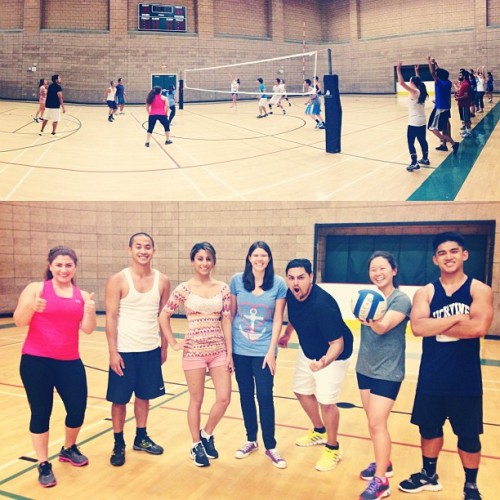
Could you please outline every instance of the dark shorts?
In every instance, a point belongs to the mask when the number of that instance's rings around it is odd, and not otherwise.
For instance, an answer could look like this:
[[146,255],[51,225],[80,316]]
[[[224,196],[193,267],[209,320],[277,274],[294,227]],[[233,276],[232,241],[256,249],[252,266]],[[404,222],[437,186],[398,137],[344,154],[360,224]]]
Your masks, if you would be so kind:
[[113,109],[113,110],[117,109],[117,105],[115,101],[112,101],[108,100],[107,102],[106,100],[108,108]]
[[470,115],[470,107],[464,107],[460,106],[459,109],[459,113],[461,121],[467,122],[470,121],[471,116]]
[[123,97],[117,97],[117,101],[118,105],[124,105],[125,103],[125,98]]
[[125,365],[124,376],[119,376],[110,368],[108,378],[108,386],[106,398],[109,401],[116,404],[126,404],[130,401],[132,394],[141,399],[148,400],[156,398],[165,394],[164,385],[161,368],[161,349],[158,348],[151,351],[130,353],[120,353]]
[[431,113],[428,124],[428,130],[437,130],[442,132],[448,130],[449,120],[451,115],[450,110],[438,109],[434,108]]
[[377,379],[363,375],[358,372],[356,372],[359,390],[369,390],[373,394],[391,399],[392,400],[396,400],[398,394],[401,386],[401,382],[397,382],[380,379]]
[[419,427],[432,428],[441,428],[444,424],[446,419],[448,418],[452,427],[454,434],[458,436],[469,436],[473,437],[483,433],[483,425],[482,396],[470,396],[466,397],[439,395],[430,395],[417,392],[416,394],[412,413],[411,422]]
[[165,115],[150,115],[148,119],[148,127],[147,131],[148,133],[152,133],[154,129],[156,122],[158,121],[163,125],[165,132],[171,131],[170,130],[168,117]]

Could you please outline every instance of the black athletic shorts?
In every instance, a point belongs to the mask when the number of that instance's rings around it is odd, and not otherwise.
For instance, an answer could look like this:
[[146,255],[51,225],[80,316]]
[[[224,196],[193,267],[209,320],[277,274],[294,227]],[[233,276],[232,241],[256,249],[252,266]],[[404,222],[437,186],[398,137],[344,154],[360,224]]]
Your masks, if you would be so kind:
[[130,400],[133,392],[137,398],[145,400],[153,399],[165,394],[164,386],[161,368],[161,350],[159,346],[158,348],[151,351],[144,352],[120,353],[125,365],[123,376],[118,376],[110,367],[108,378],[108,386],[106,398],[109,401],[116,404],[127,404]]
[[448,417],[454,433],[456,436],[469,436],[473,437],[483,433],[483,425],[482,396],[467,396],[469,397],[424,394],[417,392],[415,398],[411,419],[412,423],[418,426],[426,428],[431,428],[442,427]]
[[381,379],[376,379],[362,374],[358,372],[356,372],[359,390],[370,390],[370,393],[373,394],[391,399],[392,400],[396,400],[398,394],[401,386],[401,382],[390,381]]

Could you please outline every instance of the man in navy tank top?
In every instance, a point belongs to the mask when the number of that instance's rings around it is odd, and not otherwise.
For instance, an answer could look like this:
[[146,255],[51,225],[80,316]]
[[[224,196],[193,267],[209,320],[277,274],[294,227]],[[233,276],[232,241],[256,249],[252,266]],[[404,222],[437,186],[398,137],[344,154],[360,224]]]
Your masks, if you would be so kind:
[[489,286],[464,274],[464,263],[469,257],[463,236],[455,231],[437,234],[433,242],[433,261],[440,271],[440,276],[436,281],[425,286],[415,294],[410,320],[414,335],[423,337],[423,349],[411,422],[420,428],[423,469],[400,483],[399,487],[403,492],[414,493],[422,491],[438,491],[442,489],[436,470],[438,457],[443,445],[443,426],[447,417],[458,440],[458,451],[465,473],[464,498],[468,500],[481,499],[476,482],[481,454],[480,435],[483,431],[482,418],[482,382],[480,360],[480,338],[486,335],[493,319],[493,293]]

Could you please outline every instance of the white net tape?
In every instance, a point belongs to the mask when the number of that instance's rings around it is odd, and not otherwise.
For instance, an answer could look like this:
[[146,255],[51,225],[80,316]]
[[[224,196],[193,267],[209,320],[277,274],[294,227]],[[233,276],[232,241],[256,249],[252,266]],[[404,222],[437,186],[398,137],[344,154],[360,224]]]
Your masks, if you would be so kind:
[[303,81],[306,77],[312,80],[317,73],[317,51],[308,52],[261,60],[209,67],[188,69],[183,70],[184,84],[184,89],[189,91],[189,99],[215,100],[226,99],[231,93],[231,82],[235,79],[240,79],[238,94],[243,98],[253,98],[259,95],[257,78],[262,78],[266,87],[266,95],[271,96],[276,77],[284,80],[286,85],[286,91],[289,96],[298,95],[305,95],[305,90],[303,86]]

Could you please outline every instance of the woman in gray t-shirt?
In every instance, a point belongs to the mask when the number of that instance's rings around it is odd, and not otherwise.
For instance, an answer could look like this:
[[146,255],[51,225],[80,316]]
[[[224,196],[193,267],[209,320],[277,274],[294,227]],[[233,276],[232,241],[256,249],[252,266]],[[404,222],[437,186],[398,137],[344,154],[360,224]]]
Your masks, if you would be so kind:
[[390,492],[387,478],[393,475],[392,465],[390,461],[391,441],[387,426],[389,416],[404,378],[405,344],[405,332],[411,308],[411,302],[408,296],[397,288],[396,276],[398,269],[394,258],[389,252],[375,251],[370,258],[368,266],[370,281],[375,284],[387,300],[387,310],[383,317],[376,321],[361,321],[361,340],[356,369],[359,389],[364,409],[367,414],[370,434],[373,443],[376,461],[361,472],[360,477],[371,482],[367,489],[379,493]]

